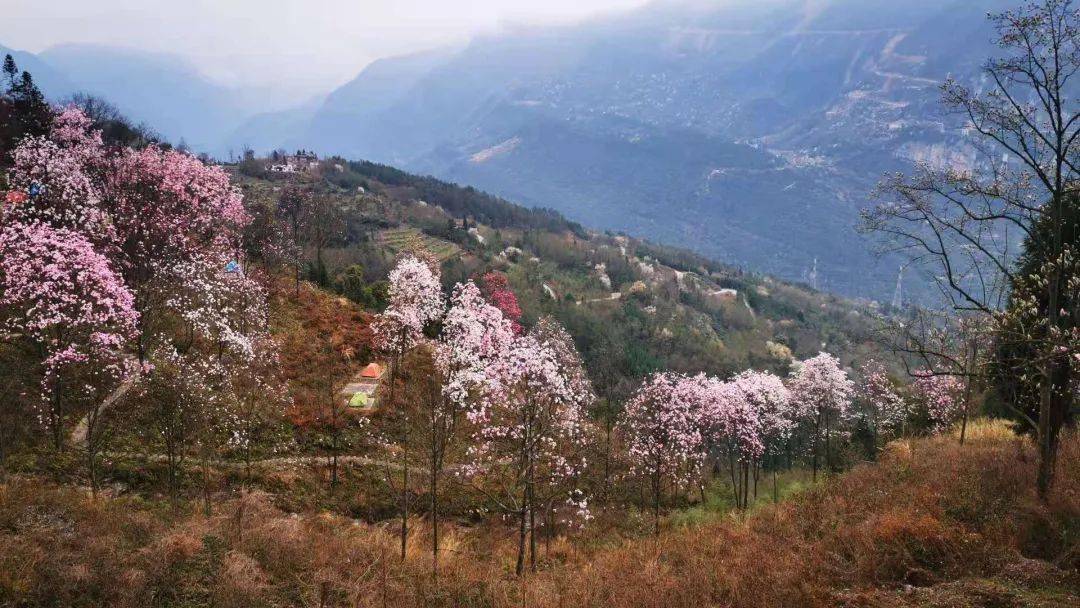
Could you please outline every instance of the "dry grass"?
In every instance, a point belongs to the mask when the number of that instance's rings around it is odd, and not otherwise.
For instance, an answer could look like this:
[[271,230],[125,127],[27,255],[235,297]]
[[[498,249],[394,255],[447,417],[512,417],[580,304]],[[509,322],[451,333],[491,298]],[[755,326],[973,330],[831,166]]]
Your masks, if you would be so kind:
[[288,514],[274,507],[268,494],[255,493],[222,505],[214,516],[174,514],[161,505],[124,499],[94,502],[73,488],[44,487],[33,480],[13,480],[0,490],[0,605],[23,606],[511,606],[573,607],[749,606],[1072,606],[1080,599],[1076,537],[1080,530],[1080,439],[1068,436],[1061,457],[1060,482],[1050,500],[1042,504],[1033,492],[1034,458],[1030,446],[997,425],[976,425],[962,448],[951,436],[893,445],[879,464],[866,465],[744,518],[728,517],[701,525],[669,529],[661,538],[617,539],[587,544],[560,537],[543,551],[541,572],[519,580],[510,573],[513,548],[505,530],[450,528],[443,541],[442,574],[431,578],[427,527],[418,520],[405,562],[398,561],[395,530],[326,514]]

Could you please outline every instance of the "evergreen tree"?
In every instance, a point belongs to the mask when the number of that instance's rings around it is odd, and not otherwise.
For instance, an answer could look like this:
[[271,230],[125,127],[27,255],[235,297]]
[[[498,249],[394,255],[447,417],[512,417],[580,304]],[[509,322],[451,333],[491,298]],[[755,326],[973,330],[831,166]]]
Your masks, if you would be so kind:
[[[1027,432],[1035,432],[1034,421],[1038,419],[1040,398],[1039,347],[1047,341],[1047,325],[1038,321],[1048,316],[1048,298],[1044,289],[1038,289],[1040,272],[1044,274],[1054,257],[1049,246],[1055,225],[1050,216],[1043,216],[1033,227],[1032,233],[1025,239],[1023,254],[1018,258],[1016,276],[1020,279],[1013,285],[1004,325],[1000,333],[993,363],[993,380],[1001,402],[1007,409],[1000,414],[1016,419],[1021,429]],[[1059,330],[1069,335],[1077,330],[1075,313],[1080,303],[1076,289],[1080,279],[1080,267],[1074,262],[1057,265],[1062,284],[1069,286],[1060,293],[1059,308],[1067,312]],[[1074,192],[1067,195],[1061,224],[1062,242],[1075,246],[1080,242],[1080,195]],[[1072,362],[1065,358],[1065,364],[1056,372],[1063,377],[1053,379],[1054,384],[1062,387],[1063,397],[1072,400],[1070,382]],[[1071,406],[1062,409],[1062,424],[1071,423],[1075,413]]]
[[16,84],[16,80],[18,76],[18,70],[15,62],[11,54],[7,54],[4,59],[3,68],[4,77],[7,82],[7,93],[11,94]]

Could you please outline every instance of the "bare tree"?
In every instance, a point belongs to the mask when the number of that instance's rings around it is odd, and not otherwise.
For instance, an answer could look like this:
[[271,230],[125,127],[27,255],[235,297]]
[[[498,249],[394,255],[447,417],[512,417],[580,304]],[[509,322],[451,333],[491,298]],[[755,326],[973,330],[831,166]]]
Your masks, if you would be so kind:
[[[986,324],[983,315],[968,313],[959,315],[921,308],[913,308],[903,317],[884,327],[878,340],[900,355],[900,360],[908,376],[914,378],[930,375],[956,377],[964,383],[963,403],[960,412],[960,444],[964,443],[970,414],[979,395],[988,381],[988,358],[991,352],[992,325]],[[1021,408],[1006,404],[1011,409],[1034,428],[1035,424]]]
[[[1008,337],[1031,344],[1039,389],[1039,408],[1035,428],[1040,457],[1037,488],[1044,497],[1052,484],[1059,433],[1071,406],[1069,359],[1072,351],[1070,315],[1063,308],[1063,292],[1069,280],[1064,268],[1071,263],[1073,244],[1064,238],[1065,220],[1077,179],[1080,126],[1080,110],[1071,94],[1073,77],[1080,69],[1080,15],[1071,0],[1042,0],[991,17],[1004,56],[987,61],[982,71],[986,85],[977,91],[949,78],[942,87],[944,105],[965,122],[965,143],[973,147],[973,162],[963,167],[919,164],[912,174],[888,176],[881,186],[882,201],[863,213],[863,228],[884,235],[891,249],[904,252],[933,276],[952,310],[1016,334]],[[1034,322],[1008,324],[1005,306],[1017,287],[1034,282],[1045,303]],[[1046,261],[1035,278],[1020,275],[1016,261],[1019,241],[1042,252]]]

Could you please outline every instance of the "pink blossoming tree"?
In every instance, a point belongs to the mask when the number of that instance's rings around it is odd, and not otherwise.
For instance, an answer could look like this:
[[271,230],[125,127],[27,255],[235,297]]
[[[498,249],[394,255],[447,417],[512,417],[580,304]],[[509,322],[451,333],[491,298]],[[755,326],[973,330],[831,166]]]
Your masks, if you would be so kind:
[[705,446],[702,431],[699,394],[695,394],[700,383],[687,384],[684,376],[668,373],[658,373],[648,378],[628,402],[619,426],[627,445],[632,473],[646,477],[650,483],[653,497],[654,531],[658,536],[661,499],[665,481],[690,482],[700,469]]
[[[390,365],[388,377],[388,403],[395,407],[395,390],[402,358],[412,349],[426,340],[424,330],[431,323],[440,318],[444,311],[444,306],[439,275],[431,265],[411,254],[403,257],[389,274],[389,303],[384,312],[377,317],[373,323],[375,346],[388,356]],[[405,558],[408,534],[409,490],[409,447],[410,422],[407,407],[399,407],[398,412],[402,415],[400,445],[402,452],[403,474],[401,498],[401,520],[400,551],[401,559]]]
[[584,463],[577,454],[585,429],[587,409],[593,398],[592,390],[581,367],[581,362],[568,335],[554,320],[541,321],[531,332],[515,339],[502,357],[493,361],[486,374],[494,381],[489,394],[467,414],[475,431],[471,465],[461,471],[465,475],[494,481],[505,491],[491,492],[484,484],[476,485],[502,511],[518,518],[518,549],[516,573],[524,572],[527,540],[531,567],[536,568],[536,516],[539,509],[557,496],[562,496],[587,517],[584,495],[575,482]]
[[514,325],[500,310],[486,301],[475,284],[471,282],[455,285],[442,325],[442,331],[435,345],[434,360],[441,381],[441,394],[423,407],[428,441],[428,453],[430,506],[433,532],[433,569],[437,572],[439,552],[439,483],[444,471],[447,452],[465,421],[466,413],[479,406],[497,387],[498,379],[493,372],[497,369],[496,362],[506,355],[515,337]]
[[[106,395],[112,386],[122,381],[129,371],[121,355],[126,342],[133,336],[138,318],[133,308],[133,297],[106,260],[80,234],[46,225],[11,223],[0,229],[0,304],[5,313],[7,330],[21,334],[40,351],[43,370],[42,391],[46,409],[44,419],[58,450],[63,442],[63,427],[72,413],[69,405]],[[76,382],[85,372],[95,377]]]
[[812,460],[813,478],[816,482],[817,475],[821,438],[824,433],[826,466],[832,468],[831,451],[831,438],[835,425],[839,424],[847,414],[854,392],[854,384],[840,366],[839,360],[831,354],[823,352],[818,355],[802,362],[789,379],[788,386],[800,419],[809,423],[813,429],[813,451]]
[[963,378],[954,375],[938,374],[926,369],[913,371],[912,396],[916,403],[925,412],[934,432],[945,432],[955,423],[959,421],[963,413],[965,383]]

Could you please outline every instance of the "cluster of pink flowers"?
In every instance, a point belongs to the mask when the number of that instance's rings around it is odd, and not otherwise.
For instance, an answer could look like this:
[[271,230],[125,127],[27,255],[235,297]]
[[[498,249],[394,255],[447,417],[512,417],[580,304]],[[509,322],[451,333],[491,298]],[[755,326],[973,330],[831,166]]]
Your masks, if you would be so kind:
[[76,365],[97,363],[112,376],[125,372],[115,354],[135,335],[139,316],[134,309],[133,296],[105,258],[81,235],[65,228],[54,228],[45,224],[10,223],[0,228],[0,310],[9,311],[5,323],[7,330],[23,334],[45,351],[43,392],[50,393],[62,377]]
[[499,309],[486,301],[475,284],[470,281],[456,286],[450,300],[450,306],[443,320],[442,333],[436,349],[436,362],[444,379],[443,392],[447,399],[459,406],[464,407],[474,403],[477,397],[489,393],[496,379],[491,372],[495,362],[503,356],[516,336],[512,324]]
[[386,309],[376,320],[373,326],[377,347],[394,356],[400,356],[422,341],[424,328],[442,315],[444,307],[439,276],[427,263],[412,255],[408,255],[401,259],[389,275],[389,303]]
[[[499,474],[513,479],[508,500],[528,503],[530,509],[538,508],[538,496],[562,495],[579,519],[587,518],[587,498],[572,482],[585,463],[575,448],[579,446],[593,392],[579,356],[568,333],[552,319],[541,319],[530,332],[521,335],[515,298],[503,282],[486,297],[472,281],[456,285],[445,309],[439,278],[429,264],[414,256],[405,256],[390,273],[390,304],[373,324],[377,343],[383,351],[397,358],[427,340],[423,331],[434,321],[441,320],[441,332],[433,342],[434,361],[442,381],[443,401],[432,411],[436,419],[463,412],[473,428],[468,463],[456,471],[466,477]],[[527,500],[521,494],[526,484],[531,490]]]
[[625,436],[633,472],[646,475],[669,477],[686,480],[696,474],[704,458],[705,441],[700,422],[700,399],[704,390],[703,384],[695,379],[688,382],[685,376],[664,372],[652,375],[641,386],[627,404],[621,424]]
[[[13,165],[6,178],[13,190],[5,194],[0,224],[0,301],[6,325],[41,346],[45,352],[46,390],[77,373],[85,388],[100,391],[133,371],[126,354],[138,350],[148,371],[155,356],[170,359],[170,347],[156,354],[141,347],[168,345],[166,316],[189,327],[191,333],[251,356],[251,336],[265,328],[265,296],[255,284],[235,272],[226,278],[221,271],[231,260],[238,259],[241,230],[249,220],[238,191],[221,168],[207,165],[187,154],[150,145],[140,150],[107,147],[87,116],[74,107],[59,111],[47,136],[24,138],[12,153]],[[65,394],[73,394],[70,381],[64,383]]]
[[495,307],[501,311],[510,322],[515,333],[521,333],[522,329],[520,322],[522,312],[516,296],[509,286],[508,280],[504,274],[496,272],[489,272],[482,277],[482,282],[489,299]]
[[928,417],[934,425],[935,430],[940,431],[946,430],[959,419],[963,412],[963,397],[964,383],[961,378],[953,375],[936,374],[930,370],[918,370],[914,373],[915,379],[912,385],[913,395],[918,404],[924,408]]
[[746,462],[757,461],[770,449],[780,445],[790,437],[796,423],[789,393],[780,378],[770,373],[748,370],[725,382],[705,375],[685,376],[668,373],[655,374],[644,383],[627,405],[622,423],[634,469],[639,473],[669,476],[686,481],[696,473],[700,465],[713,450],[726,449],[735,459]]
[[906,390],[902,390],[890,379],[884,365],[874,360],[869,360],[861,368],[861,382],[858,393],[867,415],[873,417],[872,424],[878,428],[893,433],[901,432],[905,424],[921,418],[930,421],[932,432],[947,431],[963,414],[963,393],[966,385],[963,378],[952,374],[936,372],[928,369],[919,369],[912,372],[913,380]]
[[904,425],[910,414],[908,404],[888,375],[884,365],[872,359],[864,363],[860,370],[862,379],[858,392],[858,397],[862,401],[868,412],[873,417],[872,426],[888,431],[895,431]]
[[814,419],[823,415],[834,415],[841,420],[847,416],[854,394],[854,382],[848,378],[847,373],[841,368],[838,358],[828,353],[823,352],[818,355],[802,362],[793,373],[788,384],[793,400],[793,404],[799,418]]

